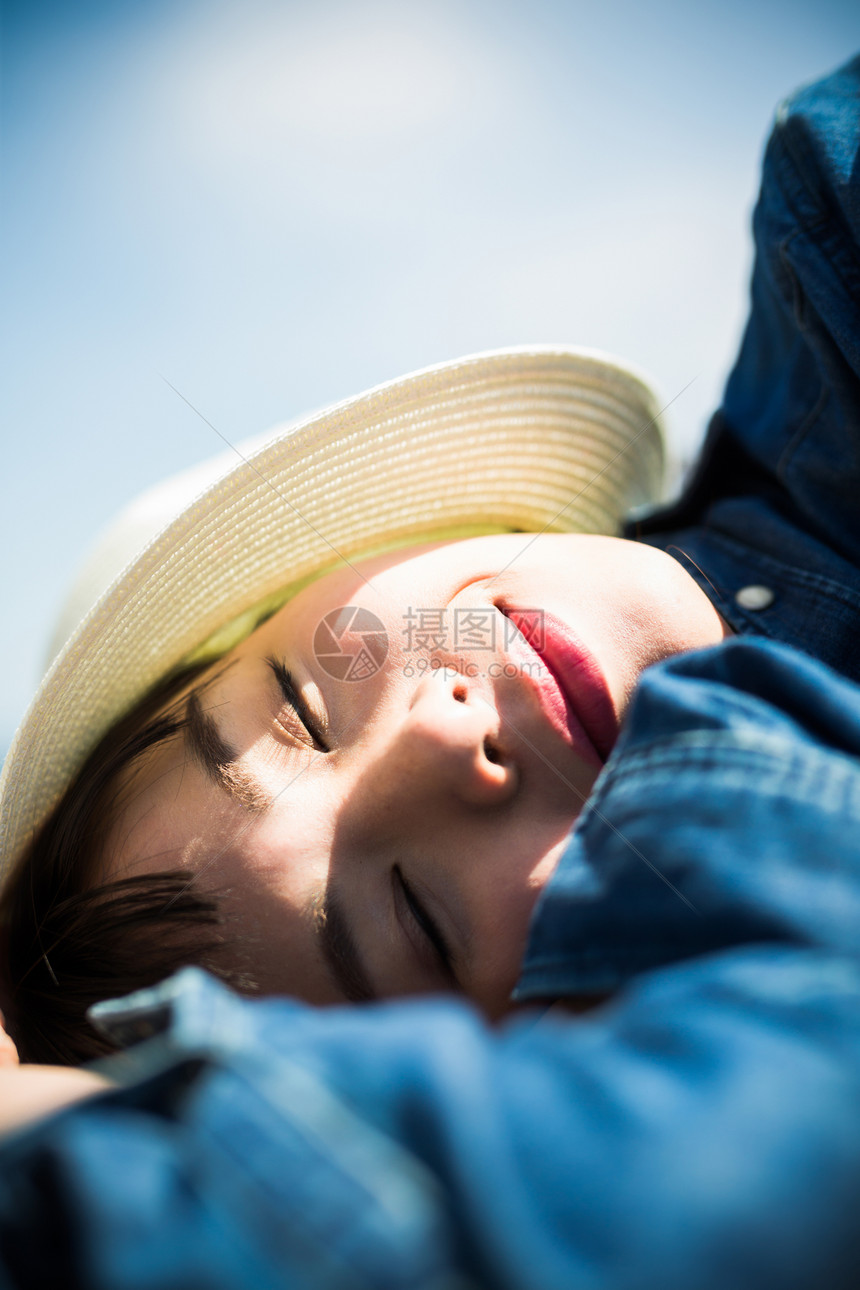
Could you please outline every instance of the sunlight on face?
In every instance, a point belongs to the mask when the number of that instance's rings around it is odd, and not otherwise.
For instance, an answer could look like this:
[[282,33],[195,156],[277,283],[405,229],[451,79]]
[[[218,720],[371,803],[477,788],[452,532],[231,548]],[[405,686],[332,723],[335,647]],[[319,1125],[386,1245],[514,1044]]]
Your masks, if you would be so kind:
[[294,994],[316,1003],[445,990],[462,990],[494,1018],[509,1008],[533,907],[611,747],[641,670],[664,657],[722,640],[725,626],[705,596],[676,560],[651,547],[604,536],[502,535],[410,549],[328,574],[306,588],[189,688],[187,732],[156,749],[127,778],[124,807],[113,826],[107,850],[110,877],[181,867],[227,898],[244,954],[264,991]]

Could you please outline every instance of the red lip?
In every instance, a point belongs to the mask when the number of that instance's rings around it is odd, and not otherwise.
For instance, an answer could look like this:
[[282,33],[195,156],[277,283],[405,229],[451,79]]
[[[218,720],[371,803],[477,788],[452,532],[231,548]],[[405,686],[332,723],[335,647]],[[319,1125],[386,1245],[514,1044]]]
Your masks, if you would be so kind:
[[[560,690],[565,706],[568,731],[575,745],[580,745],[584,736],[589,749],[601,764],[605,762],[616,740],[619,725],[604,677],[595,659],[565,623],[545,611],[523,610],[499,605],[503,614],[513,623],[550,674],[549,681]],[[549,694],[550,706],[556,707]]]

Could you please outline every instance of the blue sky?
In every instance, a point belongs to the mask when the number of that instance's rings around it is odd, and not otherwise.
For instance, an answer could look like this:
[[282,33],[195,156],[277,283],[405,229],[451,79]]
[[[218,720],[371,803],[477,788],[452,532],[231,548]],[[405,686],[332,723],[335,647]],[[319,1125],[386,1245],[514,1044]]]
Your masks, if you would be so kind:
[[367,0],[58,2],[16,0],[2,5],[3,395],[0,543],[6,628],[0,641],[0,748],[6,746],[36,684],[56,605],[87,545],[113,512],[144,486],[224,447],[165,382],[165,377],[232,442],[408,370],[474,350],[533,341],[569,341],[612,350],[648,369],[666,400],[677,455],[688,458],[716,399],[742,325],[750,252],[748,226],[760,153],[774,107],[783,93],[840,63],[860,46],[860,6],[833,0],[559,3],[552,0],[371,3]]

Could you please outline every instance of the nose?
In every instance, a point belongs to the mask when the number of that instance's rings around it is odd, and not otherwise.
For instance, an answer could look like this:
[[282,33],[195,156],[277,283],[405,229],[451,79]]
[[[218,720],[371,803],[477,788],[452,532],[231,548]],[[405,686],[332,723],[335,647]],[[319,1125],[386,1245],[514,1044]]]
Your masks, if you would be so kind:
[[479,807],[501,806],[515,794],[519,770],[506,749],[498,713],[493,703],[483,695],[473,680],[450,668],[439,668],[422,677],[412,695],[398,741],[403,762],[417,768],[427,779],[427,784],[451,792],[466,803]]

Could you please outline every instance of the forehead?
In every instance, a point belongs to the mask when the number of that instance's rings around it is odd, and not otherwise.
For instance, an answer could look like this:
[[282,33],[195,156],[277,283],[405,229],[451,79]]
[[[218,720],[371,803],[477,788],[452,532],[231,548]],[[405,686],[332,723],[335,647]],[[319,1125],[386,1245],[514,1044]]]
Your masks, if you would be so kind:
[[266,622],[285,627],[306,628],[308,620],[315,614],[319,617],[335,608],[356,604],[363,606],[383,619],[389,628],[396,627],[410,609],[442,607],[467,583],[493,575],[528,552],[533,536],[507,533],[468,538],[454,538],[405,546],[365,558],[344,561],[303,588]]
[[327,570],[301,590],[290,603],[310,602],[353,591],[372,595],[380,578],[389,587],[408,587],[410,578],[429,578],[458,570],[466,572],[477,562],[482,563],[501,549],[497,544],[501,538],[503,545],[507,535],[492,535],[488,537],[465,539],[450,539],[403,545],[390,550],[348,559],[344,557],[335,567]]

